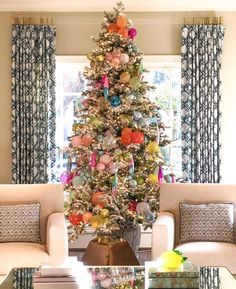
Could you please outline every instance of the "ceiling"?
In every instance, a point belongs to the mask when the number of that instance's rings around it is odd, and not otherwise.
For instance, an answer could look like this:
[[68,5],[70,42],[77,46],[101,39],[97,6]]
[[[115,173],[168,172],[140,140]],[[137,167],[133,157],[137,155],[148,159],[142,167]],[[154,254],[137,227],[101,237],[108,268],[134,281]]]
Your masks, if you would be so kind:
[[[0,11],[36,11],[73,12],[81,11],[85,12],[100,11],[110,11],[115,4],[119,0],[0,0]],[[125,2],[126,11],[141,11],[145,12],[152,11],[212,11],[236,11],[236,0],[163,0],[123,0],[124,4]]]

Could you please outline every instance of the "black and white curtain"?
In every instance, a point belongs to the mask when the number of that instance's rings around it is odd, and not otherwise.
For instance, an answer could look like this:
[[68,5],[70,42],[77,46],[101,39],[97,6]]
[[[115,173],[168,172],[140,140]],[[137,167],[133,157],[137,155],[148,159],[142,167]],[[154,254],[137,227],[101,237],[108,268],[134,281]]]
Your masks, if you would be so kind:
[[55,57],[56,35],[55,27],[47,25],[13,25],[12,46],[12,167],[12,173],[13,183],[45,183],[53,179],[53,175],[49,174],[55,163]]
[[221,102],[221,81],[220,77],[224,32],[224,27],[221,25],[183,25],[182,30],[181,57],[182,75],[182,86],[181,84],[182,96],[181,104],[182,112],[182,158],[183,178],[189,182],[212,183],[220,182],[221,178],[220,167],[220,142],[221,110],[220,106]]

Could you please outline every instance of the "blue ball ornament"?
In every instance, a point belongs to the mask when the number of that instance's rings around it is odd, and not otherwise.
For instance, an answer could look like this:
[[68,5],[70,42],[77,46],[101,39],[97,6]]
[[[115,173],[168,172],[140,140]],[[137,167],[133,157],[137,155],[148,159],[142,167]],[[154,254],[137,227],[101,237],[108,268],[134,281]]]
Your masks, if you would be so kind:
[[148,223],[149,222],[153,223],[155,221],[155,217],[154,213],[150,212],[152,211],[147,211],[145,214],[145,219]]
[[112,96],[110,99],[111,106],[114,107],[119,107],[117,106],[121,105],[122,102],[120,96]]

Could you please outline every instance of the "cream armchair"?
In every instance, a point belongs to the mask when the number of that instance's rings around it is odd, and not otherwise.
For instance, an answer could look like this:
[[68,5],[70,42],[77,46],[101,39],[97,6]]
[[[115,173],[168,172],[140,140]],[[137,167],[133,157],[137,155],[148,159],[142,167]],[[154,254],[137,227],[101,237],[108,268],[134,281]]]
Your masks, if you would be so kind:
[[0,204],[15,204],[36,203],[36,202],[40,203],[40,236],[42,243],[18,242],[10,242],[0,243],[0,275],[6,274],[14,267],[37,267],[42,263],[48,262],[46,263],[56,264],[63,263],[68,253],[68,245],[67,230],[63,211],[64,201],[62,186],[58,184],[34,184],[18,185],[0,185]]
[[[198,266],[225,266],[234,274],[236,274],[236,243],[216,242],[191,242],[180,244],[179,239],[180,228],[179,211],[179,203],[183,202],[202,203],[216,202],[225,203],[232,203],[236,204],[236,185],[214,184],[187,184],[162,184],[160,194],[160,214],[153,226],[152,237],[152,259],[155,260],[166,250],[171,250],[175,248],[181,251],[191,261]],[[234,220],[236,220],[236,208],[234,214]]]

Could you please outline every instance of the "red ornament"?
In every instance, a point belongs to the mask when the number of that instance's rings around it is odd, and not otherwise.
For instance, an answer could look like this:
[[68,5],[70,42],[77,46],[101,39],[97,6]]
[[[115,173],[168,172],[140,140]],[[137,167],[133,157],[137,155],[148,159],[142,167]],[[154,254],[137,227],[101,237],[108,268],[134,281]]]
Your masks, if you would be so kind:
[[81,213],[80,215],[76,213],[72,213],[68,218],[71,224],[73,225],[77,225],[82,221],[82,217]]
[[121,143],[125,146],[127,146],[131,144],[132,142],[132,134],[123,134],[121,137]]
[[137,201],[131,201],[129,205],[129,210],[135,212],[136,212],[137,205]]
[[122,135],[128,134],[132,134],[132,130],[130,128],[126,127],[127,128],[123,128],[121,134]]
[[136,131],[132,133],[132,142],[136,144],[142,144],[144,141],[144,135],[143,133],[139,131]]

